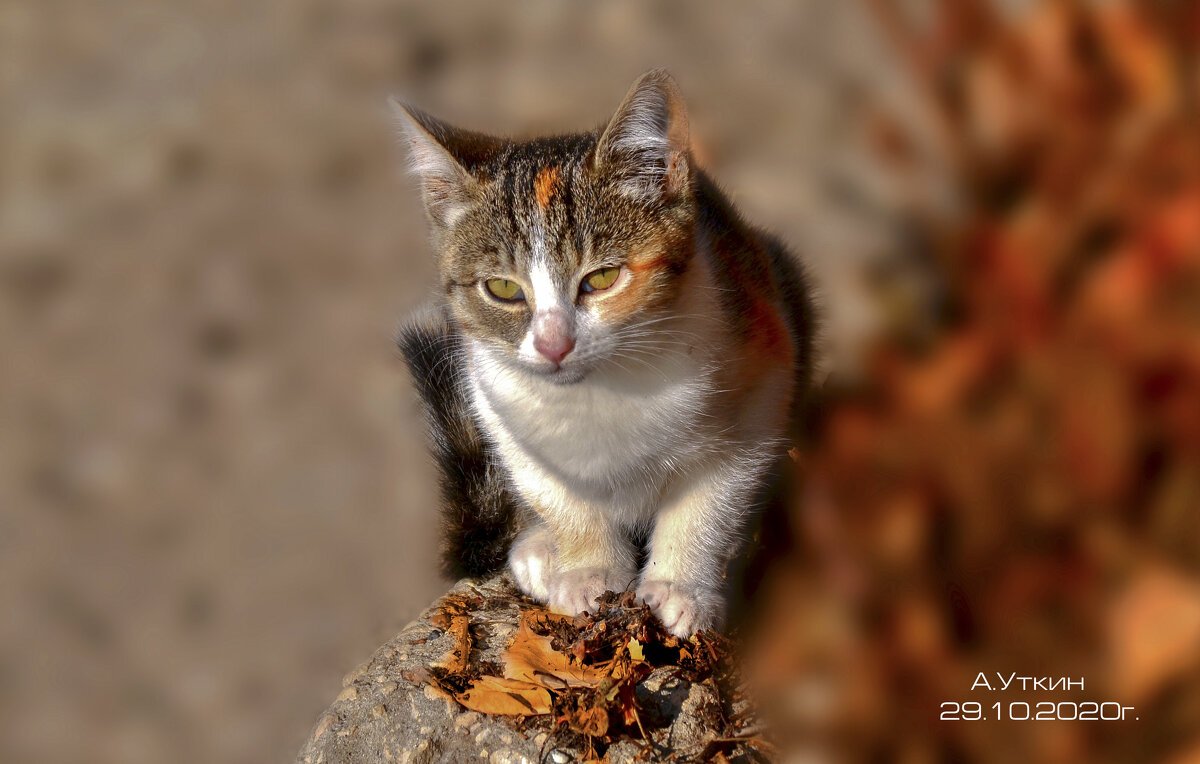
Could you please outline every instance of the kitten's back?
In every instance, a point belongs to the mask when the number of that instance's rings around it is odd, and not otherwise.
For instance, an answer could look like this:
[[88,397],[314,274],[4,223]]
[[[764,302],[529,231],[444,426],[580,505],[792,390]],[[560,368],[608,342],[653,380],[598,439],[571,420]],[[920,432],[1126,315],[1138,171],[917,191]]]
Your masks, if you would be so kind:
[[[697,206],[697,225],[707,229],[706,238],[711,244],[696,253],[709,259],[716,281],[721,284],[721,301],[727,324],[743,345],[763,354],[788,352],[792,358],[793,390],[789,434],[798,437],[813,375],[814,348],[819,320],[809,279],[800,261],[776,235],[748,224],[717,184],[702,170],[696,169],[694,190]],[[785,333],[787,337],[771,335]]]

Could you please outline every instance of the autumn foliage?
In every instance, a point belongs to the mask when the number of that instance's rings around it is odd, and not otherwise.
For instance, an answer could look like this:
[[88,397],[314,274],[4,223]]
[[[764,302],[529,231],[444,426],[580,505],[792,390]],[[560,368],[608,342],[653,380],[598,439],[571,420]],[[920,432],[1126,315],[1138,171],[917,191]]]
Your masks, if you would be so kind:
[[[935,330],[916,332],[905,316],[895,316],[895,331],[871,350],[863,380],[831,389],[799,469],[805,486],[792,509],[798,555],[774,573],[755,660],[764,693],[791,748],[839,761],[1191,762],[1200,760],[1200,6],[1194,3],[1042,3],[1019,15],[981,2],[939,2],[923,24],[882,0],[868,4],[917,84],[956,192],[955,210],[914,203],[903,212],[943,292]],[[993,703],[1116,701],[1136,709],[1123,721],[942,721],[945,702],[979,701],[988,717]],[[875,159],[900,179],[925,172],[928,159],[882,107],[872,115]],[[1082,691],[971,690],[978,673],[1084,679]]]
[[[519,593],[509,582],[495,581],[465,593],[451,593],[439,600],[429,622],[437,633],[451,635],[451,647],[442,659],[405,677],[477,713],[500,716],[526,737],[543,739],[541,760],[552,750],[569,750],[586,761],[599,761],[615,742],[633,743],[635,760],[765,761],[777,750],[763,735],[755,706],[747,696],[731,639],[709,630],[683,640],[671,635],[631,591],[602,595],[597,612],[573,617],[552,613]],[[480,658],[478,638],[496,626],[496,613],[515,610],[515,631],[507,637],[498,663]],[[691,728],[690,734],[675,735],[681,725]]]

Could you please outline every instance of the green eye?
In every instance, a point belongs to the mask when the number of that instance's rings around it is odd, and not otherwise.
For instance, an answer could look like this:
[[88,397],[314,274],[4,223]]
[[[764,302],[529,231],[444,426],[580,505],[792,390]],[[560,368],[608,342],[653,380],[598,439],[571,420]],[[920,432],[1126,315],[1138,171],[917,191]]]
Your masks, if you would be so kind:
[[581,287],[584,292],[598,291],[607,289],[613,285],[620,273],[620,268],[616,267],[609,267],[596,270],[588,274],[583,281]]
[[499,278],[495,278],[486,280],[485,285],[488,291],[497,298],[506,301],[515,301],[522,300],[524,297],[521,287],[518,283],[510,280]]

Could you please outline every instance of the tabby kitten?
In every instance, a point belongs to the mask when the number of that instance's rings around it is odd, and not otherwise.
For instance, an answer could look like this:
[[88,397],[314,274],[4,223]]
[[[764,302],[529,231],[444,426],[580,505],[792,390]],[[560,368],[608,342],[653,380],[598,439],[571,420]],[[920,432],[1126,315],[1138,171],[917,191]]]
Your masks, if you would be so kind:
[[598,594],[632,588],[679,637],[721,624],[724,612],[723,575],[727,561],[737,553],[767,481],[787,447],[810,376],[814,319],[810,295],[800,268],[776,239],[748,225],[690,156],[687,115],[676,84],[664,70],[654,70],[638,79],[607,126],[590,133],[517,141],[458,130],[410,106],[393,103],[422,189],[441,276],[442,300],[433,315],[401,329],[400,343],[422,397],[441,469],[450,572],[480,575],[507,565],[521,591],[568,615],[595,608]]

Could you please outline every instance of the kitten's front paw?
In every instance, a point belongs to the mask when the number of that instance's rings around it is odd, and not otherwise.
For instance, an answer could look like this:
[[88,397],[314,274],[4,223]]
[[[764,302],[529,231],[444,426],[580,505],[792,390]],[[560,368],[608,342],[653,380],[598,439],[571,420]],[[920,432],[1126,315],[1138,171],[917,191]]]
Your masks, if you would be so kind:
[[642,581],[637,588],[637,596],[647,604],[672,634],[685,639],[700,630],[718,627],[722,619],[724,607],[723,598],[719,593],[703,587],[691,586],[677,582],[661,580]]
[[514,542],[509,555],[510,568],[518,588],[527,595],[542,602],[547,602],[550,598],[550,585],[556,574],[556,546],[553,536],[549,530],[543,526],[535,526],[522,533]]
[[606,591],[620,592],[627,588],[635,576],[632,572],[611,570],[604,568],[593,567],[561,571],[551,585],[550,609],[556,612],[572,616],[584,612],[595,612],[597,608],[596,599]]

